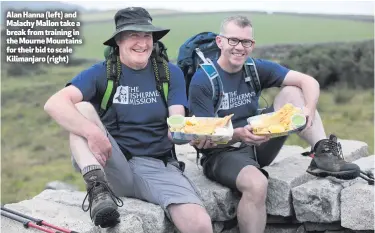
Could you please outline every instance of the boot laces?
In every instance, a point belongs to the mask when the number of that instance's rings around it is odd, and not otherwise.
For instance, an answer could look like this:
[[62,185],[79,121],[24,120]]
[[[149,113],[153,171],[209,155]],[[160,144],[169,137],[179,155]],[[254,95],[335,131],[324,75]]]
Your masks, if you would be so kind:
[[[118,207],[122,207],[123,205],[123,201],[118,197],[117,197],[111,189],[106,182],[99,181],[95,181],[92,185],[88,190],[86,195],[83,201],[82,206],[83,211],[86,212],[89,210],[90,210],[90,217],[92,217],[92,211],[91,213],[92,203],[95,201],[99,201],[99,196],[97,192],[95,196],[95,189],[99,189],[101,184],[104,193],[106,189],[109,193],[111,198]],[[88,197],[89,204],[87,208],[84,207],[85,202]]]
[[[330,139],[324,142],[323,147],[327,152],[331,152],[341,160],[345,161],[343,154],[341,145],[340,143]],[[374,174],[370,171],[365,172],[361,170],[360,169],[360,173],[359,177],[367,181],[369,185],[374,185]]]
[[327,140],[323,141],[323,149],[324,151],[329,153],[330,152],[339,159],[345,161],[342,150],[341,144],[338,142],[331,140]]

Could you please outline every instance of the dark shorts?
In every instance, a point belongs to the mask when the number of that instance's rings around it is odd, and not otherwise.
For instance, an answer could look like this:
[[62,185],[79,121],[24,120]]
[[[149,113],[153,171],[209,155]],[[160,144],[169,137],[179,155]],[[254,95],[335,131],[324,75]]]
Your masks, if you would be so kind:
[[[276,157],[287,139],[287,135],[283,137],[273,138],[259,146],[250,146],[243,143],[238,149],[234,147],[210,149],[209,151],[205,151],[201,161],[203,167],[203,171],[206,177],[223,185],[237,191],[236,180],[238,175],[243,168],[250,165],[256,167],[268,178],[268,173],[264,170],[262,168],[271,164],[271,163]],[[273,111],[273,107],[264,111],[267,112]],[[254,148],[256,149],[256,153],[254,153]]]

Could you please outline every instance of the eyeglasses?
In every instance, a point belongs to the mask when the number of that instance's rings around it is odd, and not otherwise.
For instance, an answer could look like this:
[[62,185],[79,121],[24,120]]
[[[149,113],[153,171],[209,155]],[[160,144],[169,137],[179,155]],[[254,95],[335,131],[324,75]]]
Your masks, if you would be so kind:
[[228,40],[228,44],[232,46],[237,46],[241,41],[242,46],[246,48],[248,48],[252,46],[255,42],[254,40],[246,39],[241,40],[237,38],[229,38],[222,35],[219,35],[222,37],[227,39]]

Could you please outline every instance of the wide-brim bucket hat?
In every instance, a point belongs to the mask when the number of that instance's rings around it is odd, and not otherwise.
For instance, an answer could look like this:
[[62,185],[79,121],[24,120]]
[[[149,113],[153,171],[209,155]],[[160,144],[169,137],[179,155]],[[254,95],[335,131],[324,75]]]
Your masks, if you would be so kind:
[[113,47],[117,46],[115,39],[115,36],[121,32],[126,31],[152,32],[153,36],[153,41],[155,42],[159,40],[167,34],[171,30],[155,26],[152,23],[152,18],[148,12],[148,11],[143,8],[139,7],[129,7],[124,9],[120,10],[116,13],[114,18],[116,27],[115,31],[111,37],[103,43],[104,45],[113,46]]

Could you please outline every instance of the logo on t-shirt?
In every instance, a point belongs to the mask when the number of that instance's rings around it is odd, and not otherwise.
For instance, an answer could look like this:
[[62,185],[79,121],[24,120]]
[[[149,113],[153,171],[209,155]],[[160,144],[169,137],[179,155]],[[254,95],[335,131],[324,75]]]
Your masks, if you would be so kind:
[[138,105],[156,103],[157,101],[157,97],[159,96],[159,92],[157,90],[153,91],[143,92],[140,91],[138,86],[134,87],[126,86],[118,86],[116,90],[116,92],[113,99],[113,103],[123,104]]
[[129,90],[128,92],[129,87],[127,86],[119,86],[117,89],[113,99],[113,103],[128,104],[129,102]]
[[256,92],[245,93],[238,95],[237,96],[237,91],[233,91],[233,92],[224,93],[224,96],[223,96],[221,105],[219,109],[220,110],[227,110],[242,106],[247,104],[251,104],[252,102],[252,97],[257,95],[254,93]]

